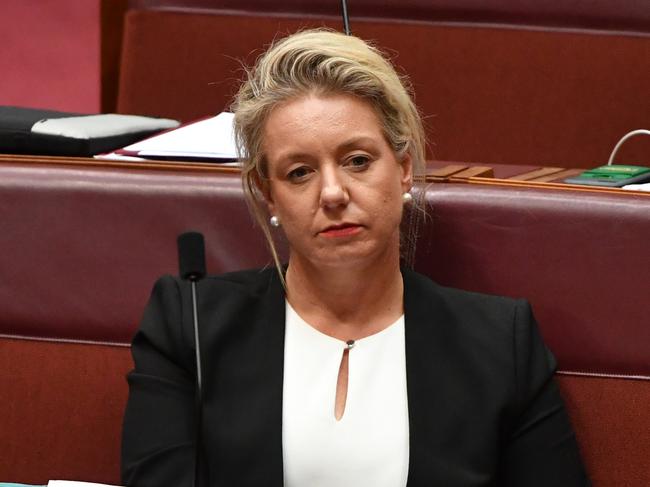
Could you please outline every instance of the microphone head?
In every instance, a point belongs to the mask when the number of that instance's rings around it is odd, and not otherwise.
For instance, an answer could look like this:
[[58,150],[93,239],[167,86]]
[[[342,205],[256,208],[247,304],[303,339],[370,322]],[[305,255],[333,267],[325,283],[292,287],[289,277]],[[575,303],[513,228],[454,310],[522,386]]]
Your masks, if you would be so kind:
[[204,244],[204,237],[200,232],[186,232],[178,236],[177,242],[178,244],[179,268],[179,273],[181,278],[194,281],[198,281],[206,275],[205,255]]

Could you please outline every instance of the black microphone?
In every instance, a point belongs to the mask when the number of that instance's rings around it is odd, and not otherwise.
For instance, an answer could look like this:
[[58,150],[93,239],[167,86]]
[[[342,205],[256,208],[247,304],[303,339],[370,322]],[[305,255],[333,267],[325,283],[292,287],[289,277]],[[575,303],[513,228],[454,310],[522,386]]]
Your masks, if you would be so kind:
[[342,9],[342,13],[344,26],[344,30],[346,35],[351,35],[348,13],[347,8],[347,4],[346,0],[341,0]]
[[178,244],[179,269],[180,277],[187,280],[193,281],[197,281],[204,277],[206,273],[204,243],[204,238],[201,233],[191,231],[179,235],[177,240]]
[[204,242],[204,236],[198,232],[187,232],[178,236],[177,241],[178,246],[179,272],[181,279],[190,280],[192,301],[196,370],[196,383],[197,387],[196,404],[195,459],[193,485],[197,486],[200,468],[200,454],[202,411],[202,374],[197,299],[197,282],[205,276],[206,272]]

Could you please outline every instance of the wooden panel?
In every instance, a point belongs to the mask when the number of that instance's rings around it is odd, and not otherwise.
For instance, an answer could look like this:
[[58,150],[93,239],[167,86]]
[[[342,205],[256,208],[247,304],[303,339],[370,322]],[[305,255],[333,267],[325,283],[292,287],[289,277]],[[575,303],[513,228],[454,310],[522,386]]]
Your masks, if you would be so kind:
[[473,166],[451,175],[450,180],[459,179],[466,179],[472,177],[488,177],[486,178],[494,177],[494,171],[492,167],[484,166]]
[[544,167],[533,171],[510,177],[507,179],[522,181],[531,181],[536,180],[539,178],[555,174],[563,171],[563,168],[551,167]]
[[562,171],[544,176],[543,177],[539,177],[534,180],[537,182],[561,182],[565,179],[581,173],[585,170],[581,169],[567,169]]
[[443,180],[454,174],[464,170],[469,166],[466,165],[453,164],[438,168],[427,168],[426,176],[426,180],[429,181]]

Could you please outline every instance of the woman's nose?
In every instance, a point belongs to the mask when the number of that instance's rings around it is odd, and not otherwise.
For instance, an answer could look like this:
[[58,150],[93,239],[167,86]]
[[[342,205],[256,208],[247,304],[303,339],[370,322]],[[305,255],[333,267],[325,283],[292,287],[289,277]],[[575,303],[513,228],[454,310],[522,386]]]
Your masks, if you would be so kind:
[[334,208],[340,206],[345,206],[349,201],[349,195],[344,183],[344,178],[339,173],[339,168],[327,168],[322,171],[322,175],[320,199],[320,206],[327,208]]

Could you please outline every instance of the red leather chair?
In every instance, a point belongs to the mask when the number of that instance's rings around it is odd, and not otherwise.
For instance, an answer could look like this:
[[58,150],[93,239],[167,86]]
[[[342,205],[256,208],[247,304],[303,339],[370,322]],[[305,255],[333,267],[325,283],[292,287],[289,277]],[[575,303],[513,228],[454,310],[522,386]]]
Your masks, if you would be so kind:
[[[641,68],[650,55],[650,15],[646,6],[634,0],[583,2],[579,0],[522,2],[518,0],[479,2],[472,0],[356,0],[349,5],[353,33],[375,42],[389,53],[397,66],[411,77],[418,105],[424,115],[431,144],[431,159],[586,168],[605,164],[612,148],[623,135],[633,129],[647,127],[647,110],[643,102],[650,84],[650,70]],[[320,0],[309,2],[294,0],[133,0],[125,19],[117,111],[190,120],[227,109],[243,75],[241,61],[250,64],[274,38],[307,27],[324,25],[341,30],[339,2]],[[624,146],[617,160],[621,163],[642,163],[650,150],[650,140],[637,139]]]
[[[249,219],[237,173],[209,166],[156,163],[144,165],[0,156],[0,202],[5,230],[0,241],[0,253],[6,257],[0,273],[0,385],[3,395],[0,405],[0,479],[41,485],[53,477],[119,484],[119,448],[122,416],[127,393],[125,374],[132,368],[128,347],[155,277],[165,273],[176,273],[176,235],[191,228],[206,234],[208,269],[214,273],[271,263],[263,238]],[[649,486],[650,425],[650,331],[647,318],[650,313],[647,244],[650,239],[650,196],[612,191],[553,190],[496,183],[490,184],[441,183],[425,186],[428,216],[417,247],[415,268],[444,284],[480,291],[528,298],[532,303],[544,337],[559,360],[559,379],[589,472],[596,486]]]

